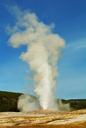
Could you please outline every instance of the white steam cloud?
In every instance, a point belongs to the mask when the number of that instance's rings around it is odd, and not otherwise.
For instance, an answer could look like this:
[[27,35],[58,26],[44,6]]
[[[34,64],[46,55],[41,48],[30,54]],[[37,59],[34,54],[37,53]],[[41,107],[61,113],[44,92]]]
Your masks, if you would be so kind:
[[23,60],[29,65],[32,71],[34,71],[34,75],[33,78],[35,82],[35,87],[34,91],[39,100],[40,106],[44,109],[50,109],[50,110],[54,109],[58,109],[55,100],[55,95],[54,97],[56,82],[56,76],[58,76],[58,71],[56,67],[57,64],[60,56],[61,50],[64,46],[64,40],[57,34],[52,31],[52,27],[50,25],[46,25],[38,19],[38,18],[35,13],[33,13],[27,12],[19,18],[15,26],[14,25],[14,30],[9,40],[10,44],[15,48],[19,47],[21,45],[27,45],[27,51],[22,53],[20,57]]

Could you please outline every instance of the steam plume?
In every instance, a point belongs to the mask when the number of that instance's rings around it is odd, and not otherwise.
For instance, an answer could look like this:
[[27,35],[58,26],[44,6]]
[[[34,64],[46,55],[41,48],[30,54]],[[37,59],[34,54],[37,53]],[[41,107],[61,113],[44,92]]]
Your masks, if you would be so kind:
[[58,74],[58,70],[56,69],[56,65],[58,62],[60,55],[60,51],[64,46],[64,40],[57,34],[52,32],[52,26],[48,25],[46,25],[38,19],[38,18],[35,13],[33,13],[27,12],[29,13],[24,13],[20,19],[18,19],[18,20],[14,28],[15,28],[15,30],[12,34],[9,40],[9,41],[14,48],[16,48],[20,46],[21,45],[27,45],[27,51],[22,53],[20,57],[23,60],[29,65],[31,69],[34,73],[33,79],[34,79],[36,85],[35,86],[34,92],[35,92],[37,97],[38,97],[40,104],[43,109],[57,109],[57,106],[55,102],[55,98],[54,94],[56,82],[56,77]]

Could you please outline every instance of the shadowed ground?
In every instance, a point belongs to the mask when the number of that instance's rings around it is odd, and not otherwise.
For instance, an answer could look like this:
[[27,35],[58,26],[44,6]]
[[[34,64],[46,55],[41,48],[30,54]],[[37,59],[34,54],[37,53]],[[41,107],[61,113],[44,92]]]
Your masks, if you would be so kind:
[[[9,111],[17,112],[18,111],[17,107],[17,103],[19,96],[23,93],[18,93],[6,92],[0,91],[0,112],[4,112]],[[62,102],[65,104],[66,103],[70,103],[71,109],[72,110],[85,109],[86,107],[86,99],[77,99],[63,100],[62,98]]]

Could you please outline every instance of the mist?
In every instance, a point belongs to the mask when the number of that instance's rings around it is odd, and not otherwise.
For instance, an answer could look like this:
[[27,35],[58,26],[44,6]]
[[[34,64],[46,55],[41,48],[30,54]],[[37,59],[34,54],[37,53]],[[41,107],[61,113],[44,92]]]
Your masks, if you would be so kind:
[[[30,69],[33,73],[33,79],[35,84],[34,91],[35,94],[38,99],[39,106],[37,103],[32,104],[32,106],[36,106],[31,108],[37,108],[41,108],[45,110],[47,109],[50,110],[58,110],[58,106],[56,102],[55,95],[55,90],[56,86],[58,86],[57,82],[58,72],[58,64],[61,54],[61,52],[65,45],[65,41],[56,33],[53,32],[53,28],[51,23],[51,25],[47,25],[41,21],[39,19],[35,13],[29,12],[22,12],[22,15],[17,18],[16,23],[12,28],[13,30],[10,36],[9,41],[11,45],[13,48],[17,48],[22,45],[26,45],[27,47],[27,48],[26,52],[22,52],[19,58],[27,63],[30,68]],[[20,100],[21,102],[18,104],[28,104],[29,103],[25,102],[29,100],[21,100],[21,97]],[[28,89],[29,87],[29,82],[28,84]],[[25,98],[28,99],[28,96]],[[27,109],[28,107],[24,108]],[[29,105],[25,105],[27,106]],[[29,71],[29,68],[28,69]]]

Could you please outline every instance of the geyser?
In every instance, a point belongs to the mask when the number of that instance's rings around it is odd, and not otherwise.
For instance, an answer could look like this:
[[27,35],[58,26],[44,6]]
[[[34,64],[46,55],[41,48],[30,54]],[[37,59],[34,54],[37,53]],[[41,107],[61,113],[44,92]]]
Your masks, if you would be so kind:
[[[22,12],[18,19],[17,18],[16,24],[12,29],[14,28],[9,40],[10,44],[15,48],[19,47],[21,45],[27,45],[27,51],[22,53],[20,57],[23,60],[28,64],[32,72],[33,70],[34,74],[33,79],[34,80],[36,85],[35,86],[34,91],[37,97],[38,97],[39,103],[42,109],[57,110],[58,110],[58,107],[55,99],[55,95],[56,78],[58,75],[58,71],[57,66],[61,51],[62,48],[64,48],[64,41],[58,34],[54,33],[52,29],[52,25],[47,25],[40,21],[36,15],[35,13],[27,12]],[[22,100],[23,102],[25,101],[23,100]],[[34,105],[36,105],[35,103]]]

